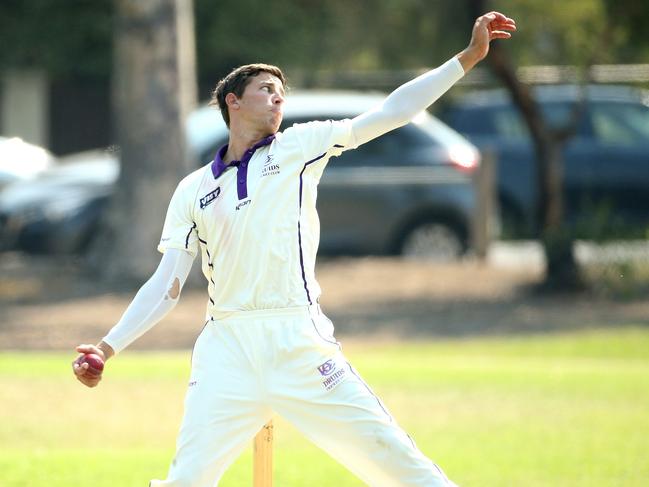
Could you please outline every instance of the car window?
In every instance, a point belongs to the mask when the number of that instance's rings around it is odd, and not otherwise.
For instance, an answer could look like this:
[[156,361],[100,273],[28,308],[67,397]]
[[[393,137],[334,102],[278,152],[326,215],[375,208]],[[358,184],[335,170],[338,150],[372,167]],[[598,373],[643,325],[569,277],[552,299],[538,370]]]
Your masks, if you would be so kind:
[[[503,107],[494,113],[494,124],[499,134],[506,139],[515,140],[524,140],[529,138],[529,130],[522,115],[518,110],[513,107]],[[544,120],[551,128],[557,129],[566,128],[573,122],[575,104],[555,102],[541,104],[541,109]],[[585,128],[582,116],[582,120],[577,120],[576,136],[584,136]]]
[[553,128],[558,129],[567,127],[573,122],[574,114],[576,107],[576,103],[545,103],[541,105],[542,112],[546,122]]
[[622,103],[614,103],[597,103],[592,106],[591,111],[592,123],[596,138],[603,143],[630,145],[641,143],[646,143],[649,139],[649,107],[640,104]]
[[529,133],[527,127],[522,118],[517,110],[510,106],[503,106],[476,107],[470,107],[459,110],[451,115],[448,119],[452,127],[461,133],[470,137],[475,136],[491,136],[496,135],[503,139],[515,142],[527,139]]
[[529,132],[527,126],[519,112],[511,107],[501,107],[492,113],[493,121],[493,125],[495,130],[498,135],[507,140],[515,141],[526,140],[529,136]]
[[456,130],[461,133],[470,136],[494,134],[495,130],[493,119],[493,113],[489,110],[479,107],[475,108],[461,108],[449,110],[442,115],[442,119],[446,121]]
[[405,148],[420,147],[431,144],[431,139],[424,134],[421,130],[409,124],[403,127],[393,130],[362,145],[356,149],[344,152],[338,157],[333,158],[329,163],[329,167],[368,166],[389,166],[398,164],[402,159],[402,153]]
[[370,141],[360,146],[356,149],[343,152],[339,157],[332,158],[329,163],[329,167],[376,166],[388,166],[398,153],[398,137],[393,133],[389,133]]
[[[328,163],[329,167],[356,166],[383,166],[394,165],[400,162],[407,163],[409,158],[403,156],[403,148],[414,149],[436,146],[436,141],[422,129],[411,123],[387,133],[362,145],[356,149],[343,152],[339,157],[332,158]],[[337,118],[333,117],[320,116],[306,119],[288,119],[283,122],[282,129],[295,123],[303,123],[315,120],[324,120]]]
[[[529,130],[519,110],[512,105],[491,106],[471,108],[461,110],[449,118],[452,126],[460,132],[469,136],[480,136],[497,135],[504,140],[515,142],[525,141],[529,139]],[[553,128],[562,128],[571,123],[574,104],[557,102],[542,104],[541,109],[546,122]],[[584,136],[586,127],[582,120],[578,122],[577,135]]]

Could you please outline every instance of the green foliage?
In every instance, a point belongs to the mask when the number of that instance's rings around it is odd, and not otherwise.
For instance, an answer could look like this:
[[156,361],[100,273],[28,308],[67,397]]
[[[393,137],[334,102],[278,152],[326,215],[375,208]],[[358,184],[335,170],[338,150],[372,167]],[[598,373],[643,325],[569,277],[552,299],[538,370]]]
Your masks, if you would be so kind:
[[[331,0],[325,3],[306,0],[277,0],[270,2],[255,0],[195,0],[198,61],[201,78],[215,79],[239,64],[262,60],[288,68],[321,69],[400,69],[435,65],[462,49],[468,41],[472,25],[466,1],[453,2],[422,0]],[[489,8],[499,9],[518,20],[516,42],[507,43],[519,64],[570,64],[583,65],[594,62],[643,62],[649,50],[645,28],[649,15],[649,3],[632,0],[517,1],[495,0],[489,3]],[[113,6],[111,0],[4,0],[0,6],[0,68],[17,67],[42,67],[56,75],[90,74],[108,76],[111,68],[112,18]]]
[[111,0],[69,0],[65,2],[54,0],[4,0],[0,6],[0,45],[4,47],[0,51],[0,68],[43,68],[54,76],[65,75],[108,75],[111,64],[112,15]]
[[594,295],[617,299],[636,299],[649,295],[649,262],[645,259],[617,259],[615,260],[604,260],[583,266],[582,273]]
[[610,24],[603,0],[575,0],[568,2],[561,0],[549,0],[542,2],[534,0],[523,0],[512,2],[505,0],[495,0],[490,3],[494,9],[503,11],[517,20],[518,31],[515,35],[516,40],[508,45],[519,64],[547,64],[583,66],[596,63],[616,63],[616,51],[620,48],[623,38],[623,32]]
[[390,69],[428,65],[444,60],[465,46],[470,30],[470,22],[462,22],[464,29],[448,29],[447,19],[463,9],[460,3],[432,2],[421,0],[373,0],[314,2],[306,0],[276,0],[271,4],[261,4],[256,0],[222,0],[217,12],[212,1],[196,0],[198,51],[200,72],[221,76],[239,64],[262,61],[277,64],[287,68],[328,69]]
[[615,28],[620,34],[622,42],[617,54],[617,62],[622,63],[632,63],[645,62],[649,55],[649,36],[647,36],[647,21],[649,18],[649,2],[634,0],[604,0],[609,25]]
[[[459,485],[592,486],[644,486],[649,473],[646,457],[646,439],[649,429],[649,331],[644,326],[602,330],[586,330],[554,335],[426,341],[407,343],[345,343],[347,356],[425,453],[438,462]],[[173,453],[189,366],[188,352],[138,353],[125,352],[111,362],[102,385],[92,391],[81,387],[71,376],[68,353],[0,353],[0,404],[6,421],[0,422],[0,484],[7,487],[67,487],[92,479],[96,487],[145,485],[148,478],[164,476]],[[309,485],[349,487],[363,484],[283,421],[276,420],[275,483],[286,487]],[[230,487],[252,484],[250,449],[229,470],[220,485]]]

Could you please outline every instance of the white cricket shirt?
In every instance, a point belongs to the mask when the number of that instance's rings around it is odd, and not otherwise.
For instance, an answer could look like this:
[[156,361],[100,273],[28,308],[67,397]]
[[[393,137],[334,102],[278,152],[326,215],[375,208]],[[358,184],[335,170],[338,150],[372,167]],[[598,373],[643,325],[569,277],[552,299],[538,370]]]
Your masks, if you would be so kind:
[[208,281],[208,315],[218,318],[235,311],[269,309],[309,305],[317,302],[321,291],[315,278],[314,269],[319,240],[319,221],[316,209],[317,186],[328,159],[351,147],[353,137],[351,120],[297,124],[260,142],[246,152],[242,160],[225,165],[222,160],[228,146],[220,149],[212,163],[192,173],[180,182],[170,202],[158,250],[162,252],[172,248],[185,250],[195,255],[200,251],[202,258],[202,270]]

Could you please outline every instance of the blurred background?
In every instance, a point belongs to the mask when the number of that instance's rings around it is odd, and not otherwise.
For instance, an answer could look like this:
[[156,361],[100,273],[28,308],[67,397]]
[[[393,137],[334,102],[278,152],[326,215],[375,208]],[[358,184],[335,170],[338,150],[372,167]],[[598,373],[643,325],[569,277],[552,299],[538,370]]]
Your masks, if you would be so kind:
[[[67,2],[43,1],[6,2],[2,7],[0,116],[0,247],[3,251],[81,256],[103,277],[145,279],[158,258],[153,250],[170,192],[181,177],[209,160],[228,136],[217,112],[204,107],[216,82],[238,64],[261,61],[279,65],[286,70],[295,98],[288,104],[286,124],[314,119],[352,117],[378,102],[382,93],[445,61],[467,44],[474,17],[490,9],[504,9],[522,25],[512,43],[495,42],[490,57],[431,108],[433,114],[331,163],[319,202],[323,223],[321,254],[343,255],[403,255],[441,261],[511,255],[543,262],[546,288],[571,290],[593,285],[627,289],[642,284],[642,269],[634,268],[620,281],[629,261],[648,257],[644,244],[649,226],[649,111],[648,42],[641,29],[649,9],[634,2],[581,0],[566,6],[560,3],[462,1],[456,2],[384,1],[326,2],[275,1],[271,7],[248,1]],[[585,260],[593,268],[605,262],[594,283],[584,282]],[[137,233],[128,222],[137,219]]]
[[[339,332],[362,350],[369,343],[449,343],[440,355],[457,354],[458,364],[474,353],[488,358],[495,342],[527,337],[527,345],[504,352],[527,358],[547,346],[551,357],[539,357],[541,369],[561,354],[605,361],[589,370],[595,383],[611,357],[631,359],[628,388],[648,405],[647,372],[649,335],[649,41],[649,3],[629,0],[519,1],[330,0],[326,3],[303,0],[69,0],[3,1],[0,7],[0,360],[0,377],[10,385],[19,383],[11,364],[27,349],[61,360],[80,342],[97,342],[117,320],[141,283],[151,275],[159,260],[156,248],[169,199],[180,178],[213,159],[216,149],[228,140],[219,112],[206,106],[216,82],[240,64],[263,62],[281,66],[290,84],[284,126],[309,120],[354,117],[380,102],[385,93],[454,56],[468,44],[474,19],[488,10],[501,10],[518,22],[513,40],[493,42],[489,57],[410,124],[331,161],[320,185],[318,204],[322,228],[317,274],[324,291],[321,302]],[[467,484],[534,485],[568,485],[643,485],[649,474],[647,463],[630,461],[623,471],[587,469],[548,479],[523,460],[518,473],[499,467],[477,479],[465,472]],[[134,344],[133,350],[189,350],[201,325],[206,298],[199,264],[195,266],[180,303],[161,325]],[[619,426],[620,436],[591,439],[594,446],[606,441],[625,446],[623,437],[647,431],[647,423],[630,414],[635,426]],[[39,485],[25,479],[30,466],[13,464],[3,485]],[[468,360],[465,372],[480,384],[481,366]],[[3,429],[8,444],[31,425],[18,421],[18,431]],[[6,452],[11,463],[34,445]],[[20,404],[7,398],[10,413],[19,418]],[[446,460],[460,473],[466,457]],[[636,458],[640,450],[631,442],[625,458]],[[432,355],[428,351],[412,364],[416,370]],[[483,441],[507,441],[490,430]],[[306,480],[288,481],[283,485],[318,485]],[[603,464],[604,450],[587,461]],[[457,408],[453,393],[443,407]],[[618,412],[633,402],[610,404]],[[31,397],[28,389],[14,397]]]

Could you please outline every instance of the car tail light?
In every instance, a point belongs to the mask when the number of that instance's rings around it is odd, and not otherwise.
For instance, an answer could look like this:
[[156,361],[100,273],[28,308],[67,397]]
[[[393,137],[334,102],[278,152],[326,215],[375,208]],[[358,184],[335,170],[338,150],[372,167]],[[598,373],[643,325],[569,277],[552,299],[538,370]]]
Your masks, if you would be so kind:
[[478,167],[480,160],[479,153],[474,149],[470,147],[457,145],[458,146],[452,146],[449,150],[449,157],[453,165],[458,169],[465,172],[473,172]]

